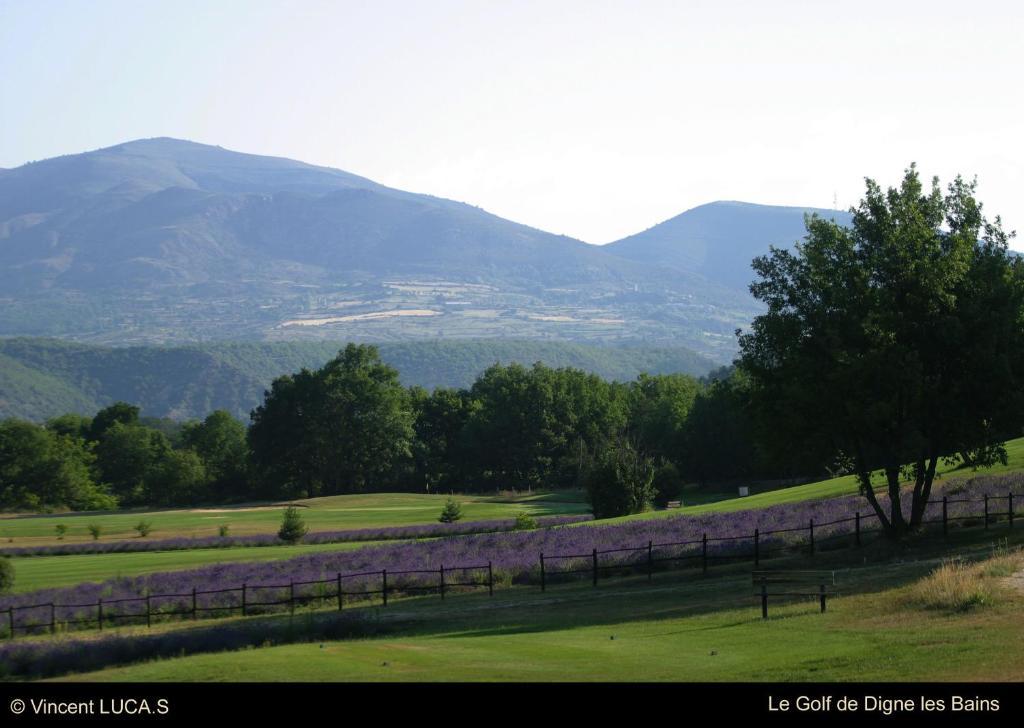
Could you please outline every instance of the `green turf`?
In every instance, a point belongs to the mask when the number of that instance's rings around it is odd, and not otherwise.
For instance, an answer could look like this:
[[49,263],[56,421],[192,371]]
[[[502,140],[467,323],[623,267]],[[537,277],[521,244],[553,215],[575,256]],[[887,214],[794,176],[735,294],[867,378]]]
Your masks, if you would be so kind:
[[[410,600],[376,612],[395,621],[391,633],[379,637],[257,648],[155,661],[73,676],[86,681],[677,681],[925,681],[1020,680],[1024,675],[1024,652],[1004,649],[1024,637],[1024,595],[1007,590],[995,604],[955,614],[907,607],[900,596],[941,561],[935,549],[906,553],[884,565],[850,567],[850,554],[838,572],[841,596],[831,601],[827,614],[819,614],[815,600],[771,607],[771,619],[763,621],[751,592],[749,569],[736,569],[704,580],[672,573],[607,583],[598,587],[562,586],[543,593],[517,588],[495,596],[469,595],[450,599],[445,604],[429,599]],[[975,533],[961,551],[981,556],[987,548],[985,533]]]
[[[796,486],[768,489],[758,492],[756,488],[751,489],[751,495],[739,498],[737,489],[726,491],[689,491],[684,494],[684,507],[642,513],[615,519],[601,520],[601,524],[623,520],[632,520],[680,515],[696,515],[712,512],[731,512],[749,509],[763,508],[775,505],[858,494],[859,487],[855,476],[850,475]],[[937,482],[947,479],[980,475],[1000,475],[1024,470],[1024,438],[1017,438],[1006,443],[1008,463],[976,470],[940,463],[936,471]],[[884,488],[879,479],[877,488]]]
[[45,588],[69,586],[85,582],[103,581],[112,578],[137,576],[145,574],[194,568],[219,563],[246,561],[265,561],[291,558],[312,552],[345,551],[372,545],[383,542],[352,542],[329,544],[255,547],[249,548],[194,549],[187,550],[31,557],[15,557],[13,561],[15,569],[15,584],[13,592],[26,592]]
[[[102,527],[101,541],[136,538],[135,525],[144,520],[152,524],[151,539],[197,536],[217,536],[220,524],[228,525],[232,536],[275,532],[279,529],[285,504],[225,508],[19,516],[0,517],[0,546],[30,546],[62,543],[56,539],[55,526],[64,523],[69,529],[64,544],[92,541],[87,529],[91,523]],[[311,531],[340,530],[436,523],[448,496],[404,493],[375,493],[326,497],[295,501],[301,508],[303,518]],[[455,497],[462,505],[462,519],[468,521],[513,518],[522,510],[536,516],[590,513],[582,492],[553,492],[510,497],[490,495],[461,495]]]

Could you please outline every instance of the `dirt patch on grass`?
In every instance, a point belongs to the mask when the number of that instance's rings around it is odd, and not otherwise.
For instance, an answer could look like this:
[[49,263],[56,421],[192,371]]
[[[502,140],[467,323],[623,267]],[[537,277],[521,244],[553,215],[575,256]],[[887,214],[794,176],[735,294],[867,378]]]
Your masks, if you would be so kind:
[[290,507],[303,508],[308,508],[309,506],[299,503],[281,503],[271,505],[230,508],[232,507],[222,508],[201,508],[189,509],[185,512],[192,513],[224,513],[278,510]]

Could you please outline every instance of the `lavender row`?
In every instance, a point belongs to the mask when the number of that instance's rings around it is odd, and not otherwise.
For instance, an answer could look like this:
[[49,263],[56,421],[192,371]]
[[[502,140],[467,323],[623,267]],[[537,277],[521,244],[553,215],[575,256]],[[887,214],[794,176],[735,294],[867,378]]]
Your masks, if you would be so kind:
[[[0,556],[41,556],[116,553],[242,547],[280,546],[287,544],[275,534],[254,534],[256,535],[187,537],[153,540],[136,539],[101,543],[97,542],[8,548],[0,550]],[[516,519],[495,519],[491,520],[457,523],[440,523],[405,526],[312,532],[303,537],[302,543],[309,544],[417,539],[516,530]],[[551,527],[592,520],[591,515],[572,515],[568,516],[546,516],[535,519],[538,527]]]
[[[167,572],[16,595],[0,601],[2,611],[14,606],[26,624],[96,619],[96,603],[102,599],[116,613],[115,599],[136,600],[134,609],[143,609],[138,600],[152,594],[149,607],[157,612],[181,613],[191,608],[191,590],[198,590],[198,610],[207,613],[240,608],[243,583],[250,589],[279,590],[276,597],[264,601],[281,601],[280,591],[300,582],[321,593],[300,591],[299,597],[329,598],[337,574],[347,575],[344,588],[345,594],[379,594],[382,589],[380,572],[417,572],[394,577],[389,586],[396,591],[425,588],[436,584],[436,573],[443,567],[492,562],[497,583],[536,583],[539,569],[538,554],[545,553],[554,573],[583,571],[590,567],[587,556],[595,551],[617,553],[602,557],[602,568],[642,564],[651,543],[659,560],[693,561],[701,555],[705,533],[709,537],[708,558],[714,560],[750,555],[755,528],[764,534],[760,544],[766,551],[806,539],[808,522],[815,520],[816,539],[852,533],[851,517],[860,510],[862,531],[878,527],[859,495],[831,499],[779,505],[756,510],[631,521],[612,524],[485,534],[366,547],[357,551],[314,553],[280,561],[219,564],[194,570]],[[976,478],[966,484],[949,485],[937,492],[930,513],[934,513],[945,491],[949,496],[948,517],[953,518],[977,517],[982,496],[1003,497],[1024,492],[1024,476]],[[59,616],[52,614],[50,603],[65,604]]]

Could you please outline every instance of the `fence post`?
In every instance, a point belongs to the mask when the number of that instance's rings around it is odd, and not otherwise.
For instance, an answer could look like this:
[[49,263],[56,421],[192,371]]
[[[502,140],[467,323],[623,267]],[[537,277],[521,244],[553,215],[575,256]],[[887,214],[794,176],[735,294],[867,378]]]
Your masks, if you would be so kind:
[[814,524],[813,519],[810,519],[809,524],[810,550],[810,555],[814,555],[815,551],[814,528]]
[[761,590],[762,614],[762,619],[767,619],[768,615],[768,600],[767,587],[766,582],[762,581]]
[[343,603],[342,582],[341,573],[337,572],[336,576],[337,590],[337,598],[338,610],[341,611],[343,607]]
[[545,566],[544,555],[541,551],[540,556],[540,562],[541,584],[541,588],[542,592],[546,591],[546,575]]
[[702,573],[706,575],[708,567],[707,548],[707,543],[708,541],[706,531],[702,536]]
[[440,595],[442,600],[446,599],[445,598],[445,573],[443,565],[441,565],[439,570],[440,578]]
[[242,606],[241,604],[242,611],[242,615],[246,617],[247,611],[247,585],[243,582],[242,589]]
[[988,494],[984,494],[984,525],[985,529],[988,529],[989,521],[989,498]]
[[653,541],[649,541],[648,546],[647,554],[648,572],[648,576],[649,582],[652,578],[653,574]]
[[387,606],[388,602],[387,591],[387,570],[383,568],[382,573],[382,588],[383,606]]
[[151,626],[151,607],[150,596],[148,593],[146,596],[146,609],[147,627],[150,628]]
[[592,552],[593,572],[593,586],[597,587],[598,577],[598,561],[597,550],[595,547]]
[[98,629],[102,631],[103,629],[103,605],[102,598],[99,598],[97,603],[98,611]]
[[290,614],[294,616],[295,604],[294,581],[290,581],[289,588],[289,602]]
[[488,563],[488,580],[489,596],[493,598],[493,572],[492,563],[490,560]]
[[942,523],[943,535],[944,537],[948,536],[948,497],[944,495],[942,501]]
[[826,588],[824,583],[819,584],[820,594],[820,612],[825,614],[826,610]]
[[755,566],[759,566],[759,528],[755,528],[754,537],[754,558]]
[[856,511],[855,516],[855,543],[857,547],[861,546],[860,518],[860,513]]
[[1008,512],[1009,526],[1012,530],[1014,520],[1013,497],[1013,492],[1011,491],[1008,495]]
[[50,606],[51,619],[50,624],[50,630],[51,634],[55,633],[55,605],[52,601],[49,606]]
[[192,618],[193,620],[197,619],[197,608],[196,589],[194,586],[192,589]]

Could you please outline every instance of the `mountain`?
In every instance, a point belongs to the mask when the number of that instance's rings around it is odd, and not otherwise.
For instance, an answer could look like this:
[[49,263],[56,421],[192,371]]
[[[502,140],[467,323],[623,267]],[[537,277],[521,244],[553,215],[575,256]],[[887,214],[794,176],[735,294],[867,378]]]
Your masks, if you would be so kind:
[[683,345],[726,361],[734,351],[733,329],[745,323],[756,309],[749,297],[690,270],[625,255],[505,220],[464,203],[392,189],[351,173],[284,159],[251,155],[186,141],[159,137],[32,163],[0,173],[0,335],[45,335],[96,343],[178,343],[217,340],[390,340],[499,337]]
[[[202,418],[215,409],[225,409],[245,421],[275,377],[304,368],[319,368],[345,346],[343,342],[226,343],[169,347],[105,347],[48,339],[16,338],[0,340],[0,418],[15,417],[41,421],[70,411],[88,415],[117,400],[138,404],[146,417]],[[603,347],[561,342],[509,340],[468,340],[381,344],[381,357],[398,370],[405,385],[468,387],[484,369],[497,362],[530,365],[539,360],[552,367],[573,367],[592,372],[608,380],[629,381],[642,372],[655,374],[680,372],[700,376],[714,368],[716,363],[684,348]]]
[[753,259],[768,252],[769,246],[790,247],[805,236],[804,214],[813,214],[834,219],[842,225],[850,225],[851,217],[848,212],[816,208],[772,206],[730,201],[720,201],[696,207],[640,233],[606,245],[606,250],[619,257],[639,263],[655,263],[683,271],[700,274],[710,281],[730,288],[745,291],[756,276],[750,265]]

